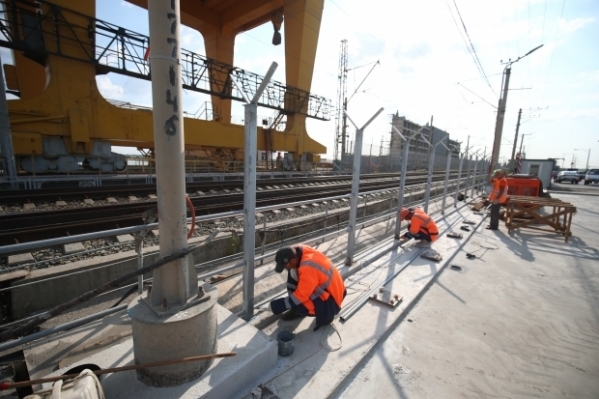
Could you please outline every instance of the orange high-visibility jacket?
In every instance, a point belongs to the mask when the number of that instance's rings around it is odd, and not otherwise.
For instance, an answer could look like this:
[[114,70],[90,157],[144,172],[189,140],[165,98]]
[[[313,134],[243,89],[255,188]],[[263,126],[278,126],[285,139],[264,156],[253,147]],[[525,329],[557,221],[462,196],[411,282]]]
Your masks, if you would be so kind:
[[331,295],[340,308],[345,288],[343,280],[339,272],[329,259],[322,253],[310,247],[301,245],[302,255],[298,269],[298,282],[297,287],[294,292],[289,295],[290,302],[295,306],[302,304],[306,307],[311,315],[315,315],[315,309],[313,300],[319,297],[325,302]]
[[426,214],[422,209],[416,208],[413,215],[410,220],[410,225],[409,232],[415,235],[422,232],[430,236],[432,242],[436,241],[439,233],[438,228],[436,224],[433,219]]
[[493,189],[489,197],[489,201],[493,202],[496,198],[499,204],[505,204],[507,200],[508,186],[507,179],[504,177],[499,179],[494,179],[493,184]]

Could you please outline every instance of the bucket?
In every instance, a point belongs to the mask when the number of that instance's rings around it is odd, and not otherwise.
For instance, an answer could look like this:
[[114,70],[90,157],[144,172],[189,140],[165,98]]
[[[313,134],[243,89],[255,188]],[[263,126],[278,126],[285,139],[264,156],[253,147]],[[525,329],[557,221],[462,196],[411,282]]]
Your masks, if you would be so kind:
[[294,341],[295,335],[289,331],[283,330],[278,333],[277,337],[278,345],[278,354],[281,356],[289,356],[293,353],[294,349]]

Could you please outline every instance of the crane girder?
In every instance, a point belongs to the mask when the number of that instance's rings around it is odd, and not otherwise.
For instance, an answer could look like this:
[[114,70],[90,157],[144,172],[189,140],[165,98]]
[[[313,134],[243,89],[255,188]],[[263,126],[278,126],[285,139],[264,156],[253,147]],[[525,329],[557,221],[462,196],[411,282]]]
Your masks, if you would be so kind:
[[[110,151],[110,145],[153,149],[153,129],[151,109],[116,106],[105,99],[97,88],[96,75],[113,72],[151,81],[150,65],[148,61],[149,40],[146,36],[95,18],[95,0],[56,0],[52,1],[0,0],[0,46],[13,49],[14,65],[4,65],[9,92],[21,97],[8,103],[15,155],[30,158],[30,165],[38,165],[41,157],[52,168],[86,162],[86,156],[95,158],[97,163],[121,163]],[[244,4],[251,12],[244,17],[236,14],[229,20],[229,27],[237,32],[247,29],[281,15],[294,15],[285,21],[286,73],[287,84],[271,81],[258,101],[258,105],[273,109],[286,117],[284,132],[272,131],[272,150],[292,152],[298,160],[326,152],[326,148],[308,136],[305,121],[308,117],[327,121],[331,106],[328,99],[309,93],[324,0],[245,0]],[[243,126],[231,124],[230,100],[242,100],[242,95],[232,83],[232,76],[251,98],[262,81],[262,76],[233,66],[232,57],[234,37],[222,27],[211,25],[223,19],[218,17],[199,25],[199,16],[184,13],[196,11],[189,1],[182,0],[182,21],[197,24],[189,27],[199,30],[205,36],[206,56],[183,50],[180,59],[183,69],[182,84],[185,89],[208,94],[212,97],[212,120],[184,119],[185,149],[219,149],[222,153],[243,151]],[[258,149],[263,150],[265,139],[263,129],[258,126]],[[227,7],[213,8],[213,13],[226,12]],[[211,0],[210,5],[230,0]],[[136,0],[131,3],[144,3]]]

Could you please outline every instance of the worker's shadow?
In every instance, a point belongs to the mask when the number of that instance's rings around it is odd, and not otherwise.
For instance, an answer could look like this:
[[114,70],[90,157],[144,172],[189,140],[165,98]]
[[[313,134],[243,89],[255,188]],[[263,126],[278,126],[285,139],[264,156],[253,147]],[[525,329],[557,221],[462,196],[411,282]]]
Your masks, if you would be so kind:
[[[303,317],[293,320],[277,320],[278,328],[270,334],[270,338],[276,342],[278,351],[278,334],[282,331],[287,331],[294,334],[293,343],[293,352],[288,357],[279,354],[276,371],[261,378],[258,385],[264,385],[280,398],[293,398],[299,396],[302,389],[309,384],[311,379],[316,377],[326,361],[331,352],[341,345],[340,339],[337,335],[334,328],[330,326],[322,326],[317,331],[313,331],[316,325],[314,317]],[[281,383],[281,381],[294,381],[294,383]],[[283,353],[287,352],[288,348],[282,348]]]
[[500,240],[508,248],[515,254],[525,261],[530,262],[534,262],[535,258],[534,254],[530,251],[529,246],[529,242],[530,238],[523,234],[519,231],[515,230],[508,234],[505,230],[493,230],[496,239]]

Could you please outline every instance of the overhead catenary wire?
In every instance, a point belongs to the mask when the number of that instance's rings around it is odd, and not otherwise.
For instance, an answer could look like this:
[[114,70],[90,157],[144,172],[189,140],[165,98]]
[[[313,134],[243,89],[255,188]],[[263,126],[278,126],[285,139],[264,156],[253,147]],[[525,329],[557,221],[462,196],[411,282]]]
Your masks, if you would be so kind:
[[[481,74],[484,78],[492,92],[495,94],[495,92],[491,85],[479,59],[464,22],[456,2],[455,0],[452,0],[454,4],[456,10],[459,17],[464,31],[468,42],[466,46],[473,59],[476,66]],[[453,16],[450,8],[450,13],[457,27],[457,22]]]

